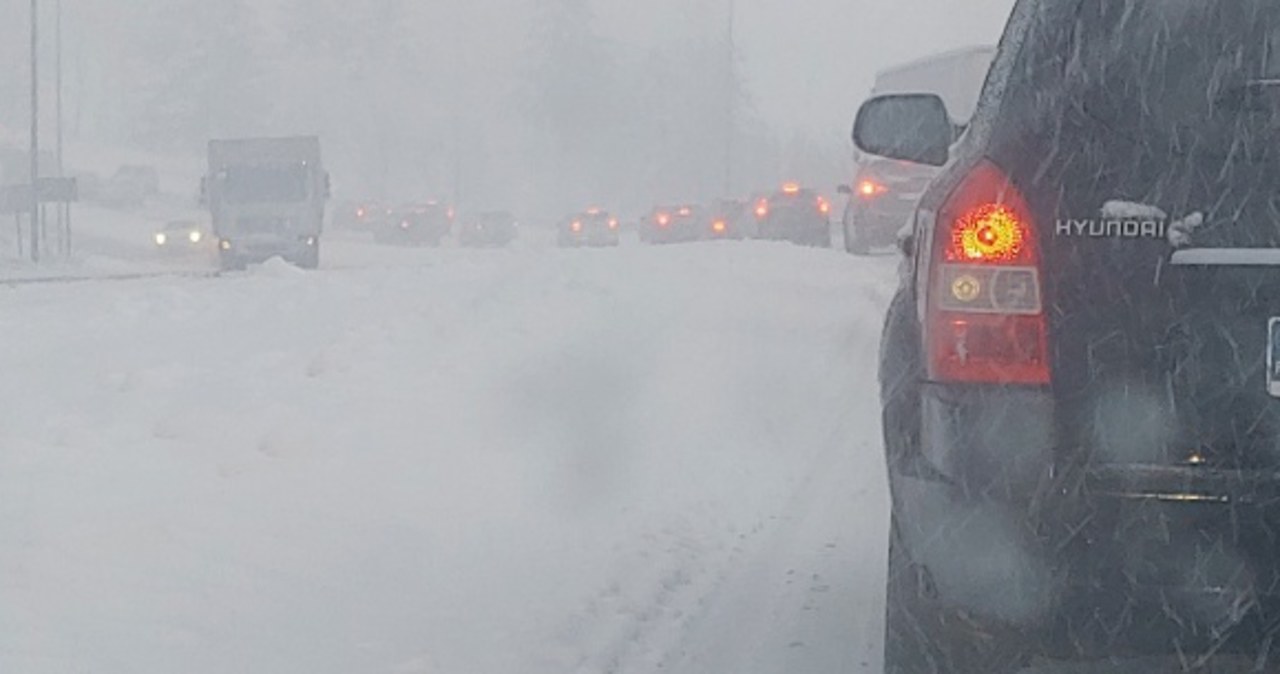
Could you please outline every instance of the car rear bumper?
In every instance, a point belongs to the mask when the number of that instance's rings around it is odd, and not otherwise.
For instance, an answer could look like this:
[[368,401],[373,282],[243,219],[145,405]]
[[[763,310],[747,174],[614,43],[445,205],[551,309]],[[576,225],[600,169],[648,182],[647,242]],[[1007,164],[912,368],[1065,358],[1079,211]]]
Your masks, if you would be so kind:
[[910,558],[928,568],[941,605],[1025,632],[1048,649],[1070,654],[1165,653],[1171,649],[1250,648],[1249,630],[1280,615],[1280,472],[1228,470],[1176,465],[1090,465],[1082,459],[1088,452],[1064,452],[1055,446],[1050,395],[1035,389],[968,390],[926,385],[922,413],[923,462],[891,461],[895,516]]
[[797,219],[793,220],[767,220],[760,223],[757,233],[757,238],[772,240],[784,240],[788,241],[809,240],[830,235],[830,221],[822,219]]
[[604,247],[620,245],[620,236],[614,232],[608,233],[586,233],[562,235],[559,243],[563,246]]
[[220,248],[220,254],[224,259],[231,260],[244,264],[255,264],[264,262],[274,257],[280,257],[289,261],[301,260],[314,253],[314,246],[307,245],[305,241],[289,241],[267,242],[263,241],[239,242],[232,240],[229,248]]
[[669,227],[667,228],[650,228],[647,233],[646,240],[653,243],[685,243],[697,241],[704,238],[703,232],[699,229],[691,227]]
[[869,245],[890,245],[896,242],[899,233],[915,214],[915,201],[892,200],[872,203],[859,202],[851,206],[846,217],[848,227]]

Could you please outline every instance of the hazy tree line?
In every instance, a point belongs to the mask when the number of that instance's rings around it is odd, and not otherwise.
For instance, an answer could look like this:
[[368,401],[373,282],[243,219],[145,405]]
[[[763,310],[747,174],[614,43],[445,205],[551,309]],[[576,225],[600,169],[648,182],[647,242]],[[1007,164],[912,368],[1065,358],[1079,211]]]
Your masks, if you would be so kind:
[[[174,155],[197,156],[208,137],[313,132],[323,136],[338,190],[348,195],[403,199],[429,196],[549,211],[594,201],[636,210],[648,199],[694,199],[720,195],[726,187],[725,164],[731,162],[734,192],[790,176],[826,180],[835,177],[844,149],[795,138],[778,138],[753,116],[750,81],[730,58],[723,33],[636,48],[601,36],[593,20],[590,0],[426,2],[414,0],[62,0],[66,9],[68,124],[73,137]],[[0,31],[0,124],[13,130],[26,124],[25,24],[11,20]],[[26,0],[0,0],[0,14],[24,18]]]

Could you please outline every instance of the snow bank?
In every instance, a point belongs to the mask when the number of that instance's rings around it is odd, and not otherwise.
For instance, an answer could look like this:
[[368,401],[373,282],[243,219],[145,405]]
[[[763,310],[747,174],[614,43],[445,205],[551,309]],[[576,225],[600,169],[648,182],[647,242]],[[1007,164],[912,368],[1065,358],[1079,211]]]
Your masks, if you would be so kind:
[[216,279],[172,279],[0,289],[0,402],[8,411],[0,445],[0,671],[37,673],[304,672],[488,673],[649,670],[726,573],[752,533],[768,525],[826,456],[859,447],[872,467],[878,460],[873,398],[876,333],[892,277],[891,262],[861,268],[838,254],[770,244],[609,251],[422,251],[421,265],[297,274],[277,269]]

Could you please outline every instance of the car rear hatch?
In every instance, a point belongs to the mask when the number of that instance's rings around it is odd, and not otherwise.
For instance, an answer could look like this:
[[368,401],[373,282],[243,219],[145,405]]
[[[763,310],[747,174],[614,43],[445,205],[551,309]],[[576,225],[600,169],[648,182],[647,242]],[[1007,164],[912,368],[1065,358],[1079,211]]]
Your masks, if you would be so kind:
[[914,208],[924,191],[938,173],[938,169],[925,165],[874,157],[870,157],[860,161],[854,186],[854,196],[863,201],[884,208],[893,208],[908,210]]
[[781,224],[811,225],[816,221],[825,219],[828,214],[824,209],[830,209],[826,201],[812,190],[783,190],[772,197],[768,205],[770,220]]
[[1280,468],[1280,400],[1269,392],[1272,341],[1269,326],[1280,313],[1280,45],[1280,7],[1263,0],[1206,0],[1196,3],[1155,0],[1081,0],[1073,38],[1073,57],[1066,66],[1058,137],[1040,139],[1042,155],[1055,157],[1052,169],[1035,157],[1038,170],[1030,193],[1039,216],[1060,445],[1079,448],[1091,464],[1185,466],[1206,472]]

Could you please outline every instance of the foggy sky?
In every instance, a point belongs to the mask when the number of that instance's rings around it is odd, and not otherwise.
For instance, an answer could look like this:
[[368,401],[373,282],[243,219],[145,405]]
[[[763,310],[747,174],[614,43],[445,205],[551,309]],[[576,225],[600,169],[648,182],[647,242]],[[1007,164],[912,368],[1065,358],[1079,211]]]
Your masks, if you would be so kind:
[[[201,100],[199,82],[184,87],[160,66],[212,50],[213,60],[198,61],[194,78],[221,65],[212,32],[181,16],[162,17],[178,0],[62,0],[67,34],[67,121],[70,140],[120,148],[157,138],[139,112],[166,106],[206,109],[213,124],[208,134],[320,134],[348,189],[392,193],[441,192],[459,184],[474,198],[524,204],[575,186],[619,200],[711,196],[721,171],[711,158],[725,156],[718,132],[690,115],[672,130],[674,147],[658,148],[620,136],[613,148],[613,187],[578,185],[582,176],[564,175],[539,189],[530,178],[558,170],[514,161],[536,133],[521,117],[529,95],[525,79],[540,49],[530,35],[552,0],[238,0],[250,6],[262,63],[247,70],[271,74],[262,105],[279,108],[275,117],[226,122],[238,99],[232,94]],[[995,42],[1014,0],[737,0],[735,38],[746,106],[739,111],[739,191],[791,178],[832,185],[849,170],[849,128],[856,107],[870,89],[875,72],[896,63],[961,46]],[[726,34],[729,0],[575,0],[591,4],[595,33],[625,53],[621,61],[632,69],[655,51],[719,43]],[[27,0],[0,0],[0,102],[0,135],[22,145],[27,124]],[[684,89],[677,100],[649,101],[673,91],[641,91],[642,81],[617,81],[609,95],[642,119],[670,113],[685,101],[688,113],[716,113],[714,101]],[[386,65],[423,71],[416,81],[399,88],[379,70],[354,80],[342,78],[346,55],[315,51],[315,41],[343,41],[347,50],[387,51]],[[294,42],[298,25],[323,5],[350,14],[334,33]],[[656,168],[653,150],[685,166],[708,165],[685,174],[651,170],[646,194],[644,167]],[[376,23],[380,8],[393,6],[409,13],[405,21],[387,31]],[[192,156],[199,154],[205,136],[188,133],[174,149]],[[52,0],[44,0],[44,59],[49,65]],[[187,4],[213,17],[232,0]],[[46,117],[53,100],[49,69],[42,87]],[[43,143],[51,143],[51,123],[45,117]]]
[[[798,129],[822,135],[846,132],[855,109],[870,88],[875,71],[928,53],[997,41],[1014,0],[737,0],[736,40],[740,50],[739,57],[759,114],[782,132]],[[640,43],[653,42],[659,35],[685,32],[690,35],[708,35],[724,26],[729,0],[646,0],[642,2],[597,1],[602,28],[621,39]]]

